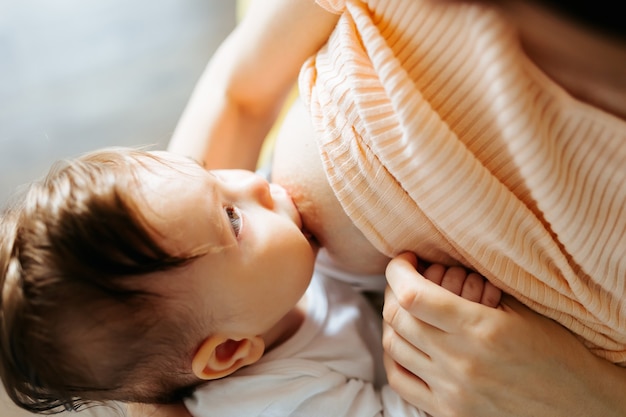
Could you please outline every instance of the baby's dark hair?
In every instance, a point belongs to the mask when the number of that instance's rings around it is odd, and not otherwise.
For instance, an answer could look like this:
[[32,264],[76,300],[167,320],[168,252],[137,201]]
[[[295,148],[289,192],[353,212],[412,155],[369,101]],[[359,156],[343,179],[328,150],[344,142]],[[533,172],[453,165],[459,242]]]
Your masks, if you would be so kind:
[[78,408],[84,404],[109,400],[158,403],[177,401],[199,382],[190,370],[191,357],[198,340],[193,340],[194,324],[186,312],[171,311],[177,307],[167,304],[167,296],[148,292],[146,281],[157,272],[185,266],[195,255],[167,253],[157,242],[158,233],[147,224],[128,192],[139,187],[136,173],[141,169],[150,169],[148,162],[160,159],[151,153],[129,149],[96,151],[52,170],[44,181],[33,184],[20,200],[9,207],[0,220],[0,375],[8,394],[17,405],[32,412],[49,413]]

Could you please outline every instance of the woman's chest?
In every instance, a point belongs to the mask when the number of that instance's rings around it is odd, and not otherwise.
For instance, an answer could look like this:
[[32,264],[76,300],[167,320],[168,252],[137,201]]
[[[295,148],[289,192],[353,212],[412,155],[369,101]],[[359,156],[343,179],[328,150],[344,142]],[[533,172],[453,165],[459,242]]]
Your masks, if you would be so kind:
[[340,268],[350,272],[364,274],[383,273],[388,259],[374,248],[347,216],[336,197],[327,180],[315,139],[315,133],[303,104],[298,101],[292,107],[283,123],[276,142],[272,167],[272,180],[284,186],[290,193],[302,217],[304,225],[317,239],[322,247],[326,249],[332,261]]

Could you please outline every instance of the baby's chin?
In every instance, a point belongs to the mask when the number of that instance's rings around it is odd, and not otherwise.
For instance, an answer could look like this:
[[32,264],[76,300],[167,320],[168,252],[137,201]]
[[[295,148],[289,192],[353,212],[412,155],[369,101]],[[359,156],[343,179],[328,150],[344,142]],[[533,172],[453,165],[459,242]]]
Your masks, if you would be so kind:
[[319,242],[315,236],[305,227],[301,227],[301,231],[303,235],[307,240],[311,246],[312,250],[317,254],[321,246],[320,246]]

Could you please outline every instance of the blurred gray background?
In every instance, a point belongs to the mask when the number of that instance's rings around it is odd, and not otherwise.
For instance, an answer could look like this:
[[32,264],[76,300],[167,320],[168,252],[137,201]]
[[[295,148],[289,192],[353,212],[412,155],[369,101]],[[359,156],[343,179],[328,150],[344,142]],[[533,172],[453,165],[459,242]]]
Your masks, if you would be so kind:
[[119,145],[153,145],[164,148],[193,86],[215,48],[234,26],[236,18],[236,0],[0,0],[0,203],[3,207],[6,200],[20,185],[43,176],[54,161],[104,146]]
[[[194,85],[216,47],[233,28],[236,20],[236,0],[0,0],[0,205],[4,206],[8,198],[25,184],[43,176],[55,160],[72,157],[103,146],[122,146],[151,145],[157,148],[165,147]],[[0,417],[28,417],[28,413],[22,412],[10,403],[4,390],[0,388]],[[121,411],[113,409],[87,410],[77,416],[119,416]]]

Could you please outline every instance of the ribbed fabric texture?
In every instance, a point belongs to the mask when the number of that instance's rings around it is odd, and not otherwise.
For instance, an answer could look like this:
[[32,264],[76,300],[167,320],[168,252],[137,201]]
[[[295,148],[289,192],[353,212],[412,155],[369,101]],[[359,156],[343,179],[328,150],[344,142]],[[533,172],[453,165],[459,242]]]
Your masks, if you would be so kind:
[[347,214],[377,248],[391,256],[410,249],[426,260],[449,263],[457,261],[476,270],[527,305],[572,330],[598,355],[626,366],[626,122],[576,100],[549,79],[524,55],[513,28],[498,14],[481,6],[450,2],[380,0],[367,2],[318,0],[323,7],[342,15],[327,45],[304,65],[300,77],[300,90],[311,111],[329,181]]

